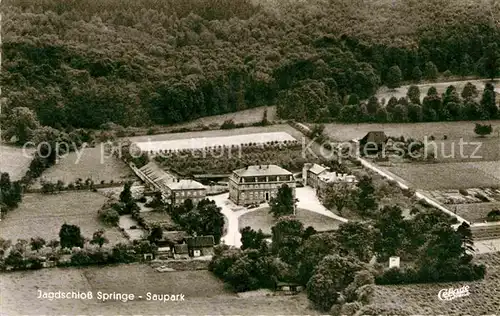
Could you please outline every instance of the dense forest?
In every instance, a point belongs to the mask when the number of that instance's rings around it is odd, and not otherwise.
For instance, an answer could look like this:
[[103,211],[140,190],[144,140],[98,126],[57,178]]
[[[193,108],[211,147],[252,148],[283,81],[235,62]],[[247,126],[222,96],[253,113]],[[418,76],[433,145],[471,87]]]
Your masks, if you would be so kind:
[[[343,106],[350,105],[349,96],[354,95],[362,100],[370,98],[381,84],[392,86],[402,81],[435,80],[439,72],[459,76],[476,76],[491,78],[497,76],[500,68],[500,3],[492,1],[442,0],[383,0],[379,1],[347,0],[269,1],[227,0],[3,0],[3,68],[1,73],[4,113],[12,113],[14,107],[27,107],[35,113],[40,124],[59,128],[97,128],[108,121],[123,125],[173,124],[205,116],[231,112],[263,105],[279,104],[281,117],[314,120],[323,117],[335,117]],[[294,107],[299,96],[305,106],[299,109]]]

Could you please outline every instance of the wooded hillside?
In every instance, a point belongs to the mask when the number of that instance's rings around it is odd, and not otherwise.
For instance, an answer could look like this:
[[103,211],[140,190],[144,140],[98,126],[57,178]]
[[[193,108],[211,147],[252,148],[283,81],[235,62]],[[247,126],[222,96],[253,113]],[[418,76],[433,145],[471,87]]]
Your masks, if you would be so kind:
[[317,98],[320,108],[310,108],[314,112],[323,113],[322,100],[340,99],[353,92],[363,99],[371,96],[381,84],[386,83],[389,69],[398,65],[403,80],[417,80],[415,73],[417,68],[425,73],[428,61],[434,63],[440,73],[448,70],[455,75],[476,75],[489,77],[486,60],[492,43],[500,43],[500,5],[492,1],[438,0],[367,1],[357,0],[252,2],[243,0],[3,0],[3,52],[2,91],[7,100],[4,113],[15,107],[27,107],[35,111],[41,124],[59,128],[68,126],[94,128],[111,121],[123,125],[168,124],[275,103],[280,91],[299,86]]

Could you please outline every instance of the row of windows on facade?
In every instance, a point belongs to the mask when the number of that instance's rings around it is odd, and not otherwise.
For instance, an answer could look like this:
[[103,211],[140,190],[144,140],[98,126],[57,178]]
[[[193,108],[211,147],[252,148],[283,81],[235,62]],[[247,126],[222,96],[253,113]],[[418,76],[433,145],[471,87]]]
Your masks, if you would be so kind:
[[189,199],[195,204],[204,199],[202,198],[187,198],[185,199],[181,198],[179,199],[175,199],[175,202],[178,204],[183,204],[185,201]]
[[205,194],[203,193],[206,193],[202,190],[182,190],[178,192],[174,192],[174,196],[178,197],[182,197],[187,196],[187,197],[194,196],[204,196]]
[[276,196],[275,192],[266,192],[262,191],[254,192],[250,191],[245,194],[245,192],[242,192],[241,194],[241,198],[245,198],[245,196],[247,193],[249,199],[256,198],[260,198],[264,199],[265,197],[265,193],[270,193],[270,197],[274,197]]
[[[237,189],[241,190],[242,189],[276,189],[280,187],[280,185],[272,184],[248,184],[246,185],[239,185]],[[233,186],[232,188],[234,188]]]
[[293,176],[291,175],[289,176],[276,176],[256,177],[244,177],[240,178],[240,183],[244,183],[263,182],[270,182],[289,181],[293,181]]

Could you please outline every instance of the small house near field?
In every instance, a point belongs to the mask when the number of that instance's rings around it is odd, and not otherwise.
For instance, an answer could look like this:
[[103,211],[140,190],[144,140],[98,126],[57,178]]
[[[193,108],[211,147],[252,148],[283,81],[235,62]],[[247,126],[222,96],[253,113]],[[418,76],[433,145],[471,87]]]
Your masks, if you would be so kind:
[[177,244],[175,245],[174,246],[174,254],[173,252],[174,259],[189,259],[189,252],[188,245],[186,244]]
[[384,146],[388,139],[387,135],[382,131],[369,131],[359,142],[361,154],[375,154],[381,151],[383,146]]
[[214,246],[215,244],[213,236],[209,235],[210,236],[200,236],[187,238],[187,243],[189,251],[189,255],[193,257],[206,256],[210,256],[214,254]]
[[295,283],[281,282],[276,282],[276,291],[280,292],[287,295],[291,295],[296,294],[304,290],[304,287],[300,285]]

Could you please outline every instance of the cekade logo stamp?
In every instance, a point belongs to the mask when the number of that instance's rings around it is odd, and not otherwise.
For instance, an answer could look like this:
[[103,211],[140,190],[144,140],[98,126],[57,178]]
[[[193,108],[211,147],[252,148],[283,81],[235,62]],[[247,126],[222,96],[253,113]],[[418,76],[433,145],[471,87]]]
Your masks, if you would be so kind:
[[444,301],[448,301],[452,300],[456,298],[468,296],[470,295],[469,288],[471,288],[467,285],[464,286],[460,288],[454,289],[453,288],[443,289],[439,291],[438,296],[439,299]]

